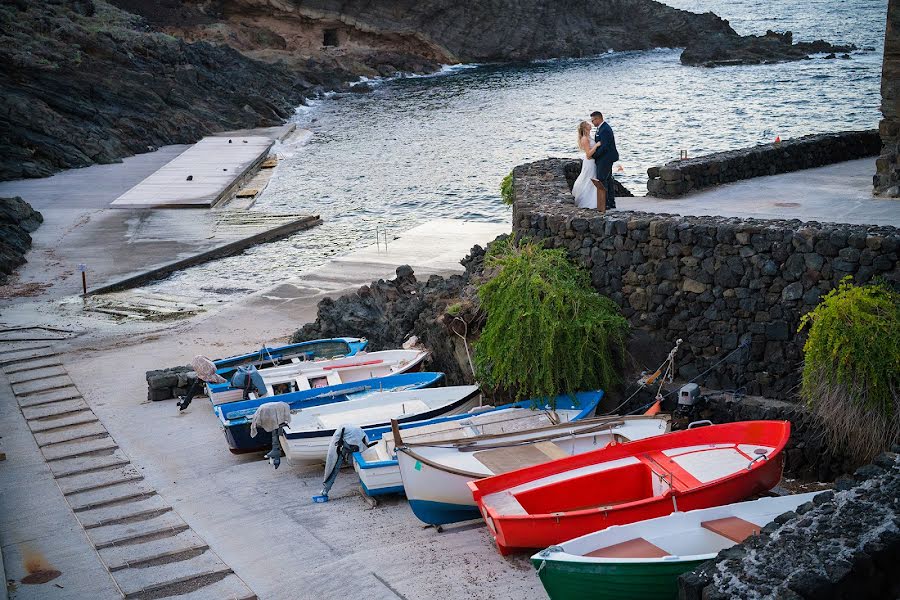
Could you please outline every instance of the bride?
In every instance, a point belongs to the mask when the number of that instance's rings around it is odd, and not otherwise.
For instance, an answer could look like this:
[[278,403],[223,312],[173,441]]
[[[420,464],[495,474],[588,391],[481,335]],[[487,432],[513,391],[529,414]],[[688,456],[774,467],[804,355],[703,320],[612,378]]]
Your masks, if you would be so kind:
[[600,142],[591,144],[590,137],[591,123],[583,120],[578,127],[578,146],[585,153],[580,174],[574,184],[572,190],[575,200],[575,206],[583,208],[597,209],[597,193],[596,188],[592,181],[596,176],[595,160],[591,157],[596,149],[600,146]]

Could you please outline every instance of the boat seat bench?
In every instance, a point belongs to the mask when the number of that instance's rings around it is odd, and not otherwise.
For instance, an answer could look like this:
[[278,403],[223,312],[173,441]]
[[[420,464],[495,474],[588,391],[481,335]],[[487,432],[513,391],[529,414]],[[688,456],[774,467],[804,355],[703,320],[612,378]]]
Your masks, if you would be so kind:
[[512,446],[474,452],[473,457],[495,474],[505,473],[511,471],[556,459],[568,457],[568,453],[552,442],[546,441],[528,445]]
[[661,558],[671,554],[643,538],[639,537],[595,550],[583,555],[587,557],[606,558]]
[[761,526],[734,516],[712,520],[700,522],[702,527],[719,535],[735,542],[740,543],[752,536],[760,534]]

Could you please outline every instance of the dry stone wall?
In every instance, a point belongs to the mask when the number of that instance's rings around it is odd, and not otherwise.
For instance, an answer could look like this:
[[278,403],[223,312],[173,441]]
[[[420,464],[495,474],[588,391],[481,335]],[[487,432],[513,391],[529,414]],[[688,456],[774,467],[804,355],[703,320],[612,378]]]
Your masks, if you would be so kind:
[[852,276],[858,283],[880,278],[900,286],[898,262],[900,230],[893,227],[711,217],[691,217],[612,210],[605,215],[574,207],[565,174],[566,159],[550,159],[517,167],[514,172],[513,232],[568,251],[568,255],[590,271],[593,288],[617,302],[634,327],[645,330],[667,348],[681,337],[684,341],[678,363],[678,375],[688,381],[702,374],[726,355],[743,348],[698,380],[715,389],[745,388],[746,393],[777,398],[791,398],[798,382],[804,336],[797,332],[800,318],[845,276]]
[[877,156],[881,148],[881,141],[878,130],[869,130],[811,135],[748,148],[712,154],[684,160],[672,161],[663,166],[651,167],[648,171],[648,195],[667,198],[677,197],[692,191],[735,181],[817,167],[849,160]]

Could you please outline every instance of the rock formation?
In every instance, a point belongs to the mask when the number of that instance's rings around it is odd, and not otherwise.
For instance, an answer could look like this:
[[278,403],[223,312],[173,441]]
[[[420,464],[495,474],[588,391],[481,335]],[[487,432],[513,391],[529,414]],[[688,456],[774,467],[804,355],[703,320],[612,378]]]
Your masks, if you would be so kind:
[[30,205],[19,197],[0,198],[0,284],[5,284],[15,269],[26,262],[24,256],[31,247],[32,240],[29,233],[35,231],[43,221],[43,217],[40,212],[35,211]]
[[0,5],[0,135],[0,180],[46,176],[58,170],[110,162],[166,144],[189,143],[212,131],[281,124],[317,85],[333,88],[354,75],[313,65],[300,72],[255,61],[226,46],[187,42],[149,30],[142,20],[106,4],[89,0],[62,0],[34,3],[24,1]]
[[878,126],[883,145],[881,155],[876,162],[876,173],[874,177],[874,188],[876,193],[889,197],[900,197],[900,164],[897,159],[900,155],[900,0],[890,0],[888,7],[881,89],[882,98],[881,109],[883,118]]
[[716,558],[679,578],[679,598],[686,600],[724,600],[732,598],[836,599],[851,598],[858,600],[897,598],[900,593],[900,580],[896,573],[896,562],[900,556],[900,516],[897,499],[900,492],[900,456],[894,452],[885,452],[876,458],[873,464],[857,469],[852,477],[838,478],[834,491],[823,492],[796,510],[783,514],[743,543],[720,552]]
[[[634,50],[661,47],[680,47],[713,34],[738,36],[725,21],[711,13],[700,15],[676,9],[652,0],[524,0],[465,0],[459,3],[436,0],[199,0],[188,2],[183,14],[138,0],[115,0],[116,4],[143,15],[167,31],[192,39],[207,39],[227,43],[242,50],[282,57],[296,54],[337,58],[340,54],[362,56],[383,51],[410,54],[447,63],[524,60],[593,55],[610,50]],[[181,4],[170,0],[162,5]]]
[[849,53],[858,49],[853,45],[833,45],[823,40],[793,43],[793,32],[776,33],[770,30],[763,36],[741,36],[719,33],[694,39],[687,44],[680,59],[684,65],[710,67],[736,65],[768,64],[809,59],[812,54],[828,54],[825,58],[834,59],[839,54],[842,58],[849,59]]

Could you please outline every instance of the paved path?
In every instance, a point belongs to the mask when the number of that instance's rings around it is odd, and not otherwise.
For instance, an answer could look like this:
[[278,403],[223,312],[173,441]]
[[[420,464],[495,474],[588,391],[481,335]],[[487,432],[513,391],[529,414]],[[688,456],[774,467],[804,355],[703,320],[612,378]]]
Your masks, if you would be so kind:
[[[0,292],[0,306],[11,304],[2,298],[10,295],[16,303],[19,297],[26,296],[41,300],[56,299],[81,293],[81,277],[76,265],[86,264],[89,288],[107,284],[205,252],[284,224],[303,216],[231,209],[228,205],[211,210],[125,208],[110,209],[115,200],[143,181],[153,180],[157,172],[168,164],[177,163],[187,151],[193,153],[190,146],[168,146],[153,152],[124,159],[122,163],[69,170],[48,178],[7,182],[0,182],[0,196],[21,196],[44,215],[44,223],[32,234],[33,246],[27,257],[28,263],[19,269],[13,283]],[[264,140],[266,145],[286,134],[288,127],[260,129],[254,139]],[[228,137],[209,137],[211,145],[227,145]]]
[[[327,505],[312,504],[311,497],[321,484],[321,472],[282,466],[277,472],[257,455],[230,455],[215,416],[202,398],[181,414],[172,402],[147,402],[145,370],[188,362],[197,352],[226,356],[284,338],[299,326],[315,318],[318,301],[352,291],[376,278],[392,276],[398,264],[411,264],[419,278],[462,271],[459,261],[476,242],[483,245],[508,229],[508,225],[441,220],[429,223],[387,242],[338,259],[305,276],[259,292],[218,311],[163,325],[127,321],[104,329],[86,321],[83,335],[58,343],[61,355],[23,361],[13,368],[19,392],[48,401],[24,408],[30,421],[19,424],[33,444],[35,435],[46,445],[36,467],[46,469],[44,458],[78,472],[86,468],[79,457],[62,458],[54,448],[67,448],[66,431],[83,432],[82,442],[100,445],[90,455],[96,470],[68,475],[65,490],[75,497],[84,523],[100,558],[92,554],[79,524],[72,525],[93,568],[88,597],[104,600],[100,576],[108,566],[116,579],[106,578],[108,586],[114,584],[132,545],[108,547],[110,536],[143,536],[147,530],[126,529],[138,525],[166,531],[165,548],[180,549],[179,561],[165,564],[165,574],[177,578],[184,572],[178,564],[198,564],[198,545],[208,545],[201,567],[221,573],[229,567],[261,600],[365,598],[375,600],[502,598],[536,599],[546,597],[525,556],[500,558],[482,526],[448,527],[443,534],[421,527],[402,498],[389,498],[373,511],[359,495],[352,470],[340,475]],[[114,522],[98,527],[107,507],[129,506],[142,520]],[[27,423],[47,418],[66,426],[30,433]],[[12,511],[27,500],[33,484],[22,479],[19,496],[9,501]],[[119,504],[86,508],[112,492],[130,498]],[[162,538],[147,535],[148,543],[163,545]],[[30,535],[28,522],[21,522],[21,536]],[[209,585],[186,598],[202,598]],[[130,590],[146,582],[129,579]],[[5,482],[0,462],[0,490]],[[104,483],[96,489],[73,490]],[[153,592],[136,598],[156,598]],[[22,578],[21,569],[9,577]]]
[[796,219],[810,221],[900,226],[900,199],[877,198],[872,195],[872,176],[875,171],[874,159],[860,159],[814,169],[742,181],[696,192],[680,198],[670,200],[645,197],[617,199],[618,207],[623,209],[684,215],[704,215],[746,217],[765,219]]
[[209,208],[223,201],[239,180],[266,158],[274,142],[272,138],[261,136],[212,137],[205,137],[113,201],[111,206],[115,208]]
[[0,474],[2,515],[0,536],[7,575],[18,583],[12,598],[54,600],[65,598],[162,598],[189,597],[196,600],[248,600],[257,598],[242,581],[149,484],[112,437],[71,380],[54,345],[65,340],[62,335],[31,328],[36,337],[45,337],[47,342],[0,341],[0,366],[7,381],[0,381],[4,449],[9,457]]

